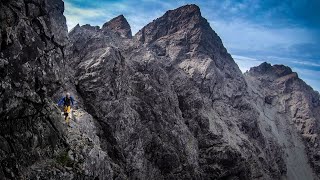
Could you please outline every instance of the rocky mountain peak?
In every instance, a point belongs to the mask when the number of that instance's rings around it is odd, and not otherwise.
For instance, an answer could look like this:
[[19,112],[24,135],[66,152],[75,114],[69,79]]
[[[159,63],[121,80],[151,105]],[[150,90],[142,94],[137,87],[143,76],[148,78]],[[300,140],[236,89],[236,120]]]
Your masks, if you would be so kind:
[[208,29],[210,28],[212,32],[212,30],[209,25],[205,18],[202,17],[199,7],[193,4],[191,5],[187,5],[180,7],[176,9],[167,11],[163,16],[155,20],[147,25],[138,32],[135,36],[138,40],[145,43],[149,43],[167,35],[173,34],[179,32],[187,33],[193,29]]
[[274,65],[273,68],[273,70],[275,73],[276,74],[279,76],[285,76],[293,73],[291,68],[287,66],[283,65]]
[[276,76],[277,77],[281,77],[286,76],[293,73],[291,68],[287,66],[283,65],[272,65],[269,63],[265,62],[259,65],[260,66],[250,68],[250,69],[249,73],[257,75],[263,75],[268,74],[268,75],[272,74]]
[[174,10],[170,10],[165,13],[165,15],[171,16],[175,16],[177,15],[182,17],[180,18],[192,18],[194,16],[201,16],[201,12],[199,7],[198,6],[194,4],[192,4],[188,5],[182,6]]
[[[220,38],[210,26],[206,19],[202,17],[199,7],[195,5],[186,5],[176,9],[167,11],[164,15],[145,26],[135,35],[134,39],[144,45],[142,46],[149,46],[152,51],[159,56],[168,57],[168,61],[175,65],[184,71],[197,82],[199,86],[209,93],[208,89],[213,89],[212,84],[219,84],[213,88],[215,88],[220,92],[227,93],[226,97],[231,97],[233,93],[233,89],[238,89],[237,92],[240,93],[241,89],[245,89],[245,84],[240,70],[230,55],[224,47]],[[227,84],[232,84],[238,87],[229,88]],[[217,82],[217,79],[224,79],[225,81]],[[222,91],[220,90],[224,87],[226,90]],[[203,76],[207,79],[202,80]],[[232,83],[226,81],[234,81]]]
[[86,24],[82,26],[81,27],[85,29],[90,30],[98,31],[100,28],[99,26],[91,26],[90,24]]
[[84,45],[87,41],[85,40],[89,38],[89,37],[93,37],[96,35],[100,32],[100,30],[99,26],[92,26],[88,24],[80,26],[78,23],[69,33],[69,37],[68,37],[70,42],[76,41],[78,42],[82,42],[81,47],[80,45],[76,46],[73,47],[78,50],[78,51],[82,49]]
[[132,37],[131,27],[130,26],[126,19],[123,15],[120,15],[116,17],[107,22],[103,25],[102,30],[110,30],[115,32],[121,36],[121,37],[130,38]]
[[79,22],[75,27],[74,27],[69,31],[71,32],[80,28]]

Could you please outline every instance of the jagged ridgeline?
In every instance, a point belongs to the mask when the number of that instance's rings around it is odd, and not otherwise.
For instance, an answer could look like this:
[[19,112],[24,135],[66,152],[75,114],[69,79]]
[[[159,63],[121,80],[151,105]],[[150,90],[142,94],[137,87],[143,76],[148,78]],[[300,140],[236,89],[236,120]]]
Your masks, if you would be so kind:
[[[77,25],[67,34],[66,20],[63,15],[64,7],[62,0],[7,0],[0,3],[0,179],[151,179],[286,179],[290,180],[319,179],[320,165],[319,129],[320,111],[319,93],[304,83],[289,67],[264,63],[243,74],[223,45],[221,39],[212,29],[196,5],[187,5],[168,11],[161,17],[148,24],[133,36],[129,24],[122,14],[101,26]],[[69,91],[77,101],[77,105],[74,109],[70,128],[65,124],[61,111],[55,104],[65,91]]]

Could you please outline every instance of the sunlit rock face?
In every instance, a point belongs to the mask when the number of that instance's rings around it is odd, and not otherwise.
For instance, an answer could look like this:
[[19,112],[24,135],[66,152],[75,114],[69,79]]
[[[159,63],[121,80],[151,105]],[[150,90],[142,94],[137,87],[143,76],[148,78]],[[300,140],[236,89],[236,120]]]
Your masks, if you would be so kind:
[[[318,175],[320,169],[319,158],[319,135],[320,103],[319,93],[315,91],[302,80],[299,78],[297,73],[293,72],[289,67],[282,65],[271,65],[267,63],[263,63],[257,67],[251,68],[249,72],[245,74],[246,80],[250,83],[252,92],[261,97],[260,99],[264,99],[265,109],[272,110],[270,116],[272,121],[271,126],[275,126],[280,135],[278,141],[283,143],[283,148],[287,155],[287,166],[292,167],[292,171],[295,171],[298,178],[300,174],[300,179],[313,178],[308,173],[306,165],[296,167],[295,165],[304,162],[311,165],[312,169]],[[283,134],[286,138],[282,138]]]
[[[319,141],[317,136],[319,129],[319,95],[308,86],[288,67],[264,63],[243,75],[236,64],[196,5],[187,5],[167,12],[162,16],[142,28],[136,35],[132,36],[130,26],[123,15],[117,17],[104,24],[102,28],[90,25],[76,26],[68,34],[63,13],[63,2],[59,0],[47,1],[16,1],[0,2],[1,27],[1,52],[0,67],[1,71],[0,102],[1,123],[0,128],[0,176],[4,179],[186,179],[317,179],[319,170]],[[71,127],[67,127],[55,103],[64,91],[69,91],[78,102],[72,113]]]

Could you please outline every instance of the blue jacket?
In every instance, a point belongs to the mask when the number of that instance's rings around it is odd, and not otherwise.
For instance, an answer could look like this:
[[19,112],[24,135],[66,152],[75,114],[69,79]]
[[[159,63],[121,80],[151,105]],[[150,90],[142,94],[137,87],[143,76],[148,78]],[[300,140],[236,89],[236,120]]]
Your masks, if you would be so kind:
[[[64,97],[60,99],[58,103],[59,106],[64,105],[65,105],[66,101],[66,97]],[[74,105],[74,98],[71,96],[70,95],[70,100],[72,105]]]

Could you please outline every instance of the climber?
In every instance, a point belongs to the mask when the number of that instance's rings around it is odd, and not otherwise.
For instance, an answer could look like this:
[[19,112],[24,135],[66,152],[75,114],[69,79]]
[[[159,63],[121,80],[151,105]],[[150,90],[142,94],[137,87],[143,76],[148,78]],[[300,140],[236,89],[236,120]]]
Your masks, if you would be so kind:
[[60,99],[59,103],[58,101],[58,106],[59,106],[63,105],[64,109],[64,114],[66,123],[69,125],[69,117],[71,110],[71,105],[74,105],[74,98],[69,94],[71,93],[66,93],[66,96]]

